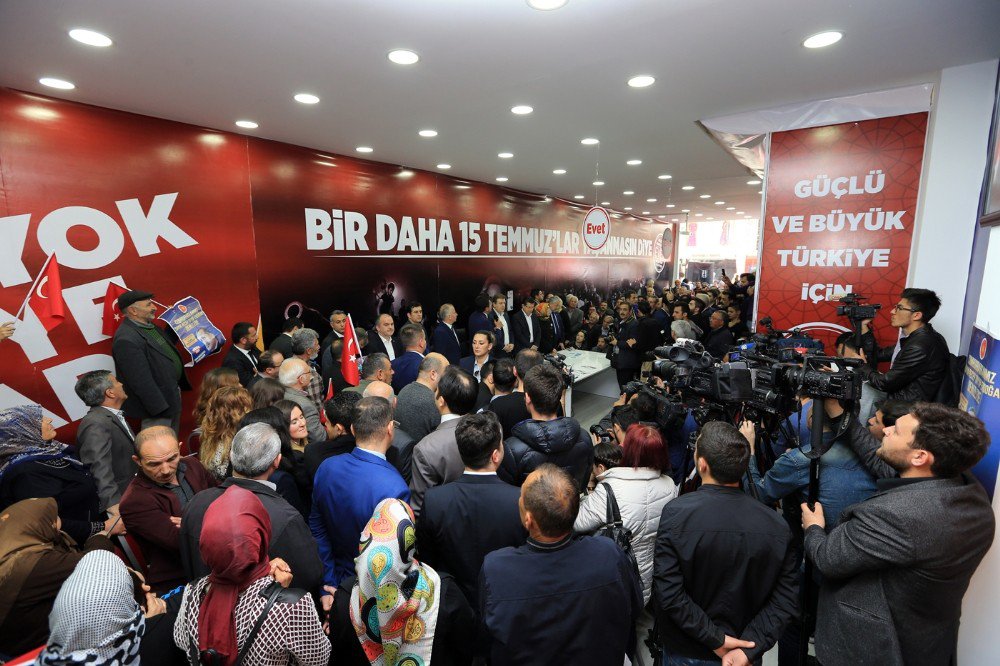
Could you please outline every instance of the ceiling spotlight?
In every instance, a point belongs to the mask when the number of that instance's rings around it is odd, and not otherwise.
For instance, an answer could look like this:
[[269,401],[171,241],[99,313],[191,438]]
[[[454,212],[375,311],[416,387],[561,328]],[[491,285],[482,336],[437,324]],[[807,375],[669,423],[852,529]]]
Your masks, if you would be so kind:
[[714,204],[717,205],[724,205],[725,203],[725,201],[715,201]]
[[258,123],[248,120],[235,120],[235,125],[241,128],[248,129],[255,129],[259,127]]
[[368,146],[358,146],[356,149],[357,152],[362,153],[372,153],[374,149]]
[[631,211],[632,209],[632,207],[624,207],[624,210],[627,211]]
[[664,215],[658,215],[657,217],[660,219],[665,219],[666,216]]
[[802,44],[804,47],[812,49],[821,48],[837,43],[843,38],[843,33],[839,31],[825,31],[813,35],[805,39]]
[[437,168],[441,170],[447,170],[451,168],[451,165],[446,163],[441,163],[436,165],[436,169]]
[[708,220],[714,220],[715,218],[710,216],[710,217],[705,218]]
[[650,203],[654,203],[658,200],[655,198],[647,198],[647,200],[646,201]]
[[585,138],[581,140],[581,144],[586,145],[595,145],[599,144],[599,140],[595,138]]
[[610,202],[608,201],[603,201],[602,200],[601,205],[604,206],[610,205]]
[[48,87],[64,90],[71,90],[76,88],[75,84],[65,80],[48,77],[39,78],[39,83]]
[[502,153],[498,153],[498,158],[505,159],[509,159],[514,157],[514,154],[510,152],[500,152]]
[[701,217],[704,215],[701,213],[697,213],[696,212],[695,217]]
[[556,175],[562,175],[566,173],[566,171],[567,170],[559,168],[561,169],[554,169],[552,173]]
[[580,194],[576,195],[574,195],[574,199],[575,199],[579,200],[584,199],[584,195]]
[[648,75],[638,75],[629,79],[627,83],[630,87],[637,88],[642,88],[650,86],[655,82],[655,77]]
[[757,179],[751,179],[753,180],[748,180],[746,184],[749,185],[759,185],[761,184],[761,180]]
[[533,107],[526,105],[517,105],[511,108],[511,112],[516,115],[525,115],[529,114],[533,112]]
[[99,47],[108,47],[113,44],[112,40],[104,34],[95,31],[79,28],[69,30],[69,36],[73,39],[79,42],[90,46]]
[[431,129],[423,129],[418,132],[419,136],[427,138],[432,138],[438,136],[438,131]]
[[686,185],[681,187],[681,189],[687,191],[694,190],[695,188],[695,186],[691,185]]
[[507,182],[509,179],[507,177],[501,176],[494,179],[498,182]]
[[295,101],[304,104],[317,104],[321,99],[317,96],[312,94],[304,93],[299,93],[294,96]]
[[765,192],[762,190],[758,190],[757,194],[762,194]]
[[627,161],[627,165],[632,166],[640,165],[642,164],[642,160],[638,159],[631,159]]
[[600,180],[597,180],[593,181],[592,185],[597,186],[601,186],[605,185],[605,182]]
[[707,199],[711,197],[711,195],[707,194],[704,194],[700,195],[701,200],[702,199]]
[[685,213],[689,213],[692,211],[689,209],[682,209],[681,212]]
[[662,174],[658,176],[658,179],[663,180],[669,180],[673,177],[669,174]]
[[735,209],[736,208],[731,206],[726,208],[727,211],[734,211]]
[[735,214],[740,215],[744,215],[744,212],[743,211],[739,211]]
[[668,204],[667,203],[666,208],[674,208],[675,206],[675,204]]
[[328,161],[316,160],[316,163],[320,165],[331,167],[336,167],[336,164],[333,163]]
[[642,211],[642,215],[649,215],[650,213],[650,211]]
[[677,218],[672,218],[671,221],[673,222],[677,222],[680,220]]
[[627,191],[623,191],[623,195],[628,196],[634,195],[634,191],[630,190],[625,190]]
[[418,54],[410,50],[404,49],[391,50],[387,55],[388,59],[395,64],[404,65],[411,65],[416,63],[420,60]]
[[542,11],[549,11],[558,9],[567,4],[568,0],[527,0],[527,3],[531,8]]

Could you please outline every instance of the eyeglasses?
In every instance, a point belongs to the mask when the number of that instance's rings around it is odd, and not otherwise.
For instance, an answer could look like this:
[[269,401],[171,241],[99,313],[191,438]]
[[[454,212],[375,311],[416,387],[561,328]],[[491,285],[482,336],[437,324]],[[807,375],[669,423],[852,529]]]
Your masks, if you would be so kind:
[[896,304],[892,309],[894,311],[904,311],[913,312],[920,311],[917,309],[904,307],[904,306],[900,304]]

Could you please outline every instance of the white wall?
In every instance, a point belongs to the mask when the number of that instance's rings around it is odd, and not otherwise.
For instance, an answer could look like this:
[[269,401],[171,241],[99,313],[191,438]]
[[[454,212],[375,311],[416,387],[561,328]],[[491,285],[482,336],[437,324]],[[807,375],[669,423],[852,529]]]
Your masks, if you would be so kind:
[[932,323],[943,334],[953,352],[960,353],[962,315],[973,239],[987,157],[987,149],[997,71],[997,60],[944,69],[933,101],[919,197],[908,285],[936,290],[942,298],[942,307]]

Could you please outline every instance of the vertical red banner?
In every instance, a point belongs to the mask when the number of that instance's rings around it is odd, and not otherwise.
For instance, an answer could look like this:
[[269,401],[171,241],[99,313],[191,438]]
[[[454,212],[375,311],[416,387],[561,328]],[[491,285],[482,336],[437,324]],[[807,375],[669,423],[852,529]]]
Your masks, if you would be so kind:
[[757,320],[768,315],[779,329],[800,328],[830,344],[838,333],[849,330],[850,321],[836,315],[836,298],[847,292],[856,292],[883,306],[874,324],[879,343],[886,346],[896,339],[897,331],[889,326],[889,311],[906,284],[926,133],[927,113],[915,114],[776,133],[772,135],[763,226],[763,237],[758,284]]

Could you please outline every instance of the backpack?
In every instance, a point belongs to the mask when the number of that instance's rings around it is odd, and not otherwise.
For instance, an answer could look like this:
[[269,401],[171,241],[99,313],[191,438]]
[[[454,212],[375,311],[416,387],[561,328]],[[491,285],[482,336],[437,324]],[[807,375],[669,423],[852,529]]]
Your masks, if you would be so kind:
[[603,481],[600,485],[605,487],[607,493],[606,516],[606,523],[596,534],[610,538],[621,549],[630,563],[636,576],[639,577],[639,567],[631,543],[632,532],[624,526],[617,501],[610,484]]

